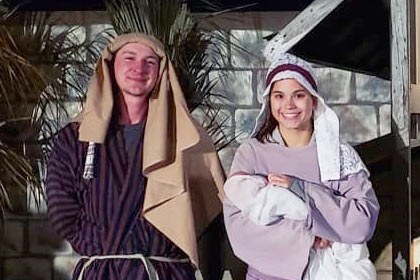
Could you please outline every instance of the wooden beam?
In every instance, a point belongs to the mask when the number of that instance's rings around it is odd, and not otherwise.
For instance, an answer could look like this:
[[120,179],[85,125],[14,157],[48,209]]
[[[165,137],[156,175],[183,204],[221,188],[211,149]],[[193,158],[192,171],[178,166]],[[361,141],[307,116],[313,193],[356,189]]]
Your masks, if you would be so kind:
[[393,190],[392,203],[394,209],[392,218],[393,222],[392,237],[392,266],[393,280],[402,279],[406,280],[410,279],[411,247],[411,191],[410,177],[411,171],[410,161],[411,157],[409,133],[410,127],[409,98],[410,84],[409,51],[409,0],[390,0],[391,18],[391,82],[392,104],[392,124],[391,129],[395,142],[392,163]]
[[410,99],[410,113],[415,114],[420,114],[420,84],[411,84]]
[[398,131],[396,131],[401,137],[406,147],[408,147],[409,134],[409,100],[408,98],[410,86],[409,76],[408,31],[408,0],[391,0],[391,80],[392,102],[392,119],[395,123]]
[[414,6],[415,12],[415,27],[414,25],[415,31],[415,46],[416,52],[415,56],[416,60],[415,62],[416,66],[416,79],[415,83],[420,85],[420,1],[414,1],[415,3],[415,8]]
[[274,37],[269,43],[269,48],[275,48],[275,53],[286,52],[289,50],[295,45],[303,38],[326,17],[340,4],[345,0],[315,0],[309,5],[300,13]]

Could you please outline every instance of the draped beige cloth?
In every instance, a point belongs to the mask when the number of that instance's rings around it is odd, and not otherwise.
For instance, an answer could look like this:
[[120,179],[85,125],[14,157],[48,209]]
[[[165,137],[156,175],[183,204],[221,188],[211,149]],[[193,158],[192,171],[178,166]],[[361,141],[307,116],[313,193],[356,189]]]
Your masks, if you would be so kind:
[[221,211],[221,200],[223,196],[223,185],[225,177],[210,137],[206,133],[192,118],[189,112],[173,66],[165,53],[163,45],[154,37],[137,33],[132,33],[119,36],[107,46],[89,83],[85,107],[77,118],[80,123],[79,132],[79,140],[98,143],[104,143],[113,110],[114,97],[113,86],[113,78],[110,73],[112,58],[120,48],[129,43],[142,43],[153,49],[160,59],[159,75],[155,88],[150,96],[147,119],[145,128],[143,154],[143,170],[138,170],[148,177],[143,210],[144,217],[186,253],[194,264],[198,266],[197,239],[211,222]]

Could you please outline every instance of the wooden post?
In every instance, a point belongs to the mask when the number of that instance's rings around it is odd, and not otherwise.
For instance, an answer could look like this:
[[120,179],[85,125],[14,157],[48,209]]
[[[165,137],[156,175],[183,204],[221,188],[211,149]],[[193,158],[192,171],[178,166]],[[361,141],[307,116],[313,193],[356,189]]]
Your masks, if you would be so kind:
[[277,53],[282,52],[287,52],[311,31],[315,27],[327,16],[340,4],[345,0],[315,0],[309,5],[300,13],[273,38],[270,42],[275,49]]
[[409,129],[410,125],[409,100],[410,81],[409,72],[409,39],[408,34],[409,13],[408,6],[409,0],[391,0],[391,81],[392,103],[392,132],[395,139],[395,150],[393,154],[393,178],[394,182],[393,195],[393,227],[392,246],[393,266],[393,280],[406,279],[410,279],[410,257],[411,229],[411,207],[410,162],[411,158]]
[[412,59],[413,67],[410,68],[414,70],[415,74],[410,76],[414,77],[413,82],[411,85],[410,100],[410,113],[415,114],[420,114],[420,1],[413,1],[413,11],[412,15],[414,15],[415,20],[411,21],[415,24],[413,25],[414,31],[410,33],[414,36],[413,43],[414,47],[410,49],[414,52],[411,54]]

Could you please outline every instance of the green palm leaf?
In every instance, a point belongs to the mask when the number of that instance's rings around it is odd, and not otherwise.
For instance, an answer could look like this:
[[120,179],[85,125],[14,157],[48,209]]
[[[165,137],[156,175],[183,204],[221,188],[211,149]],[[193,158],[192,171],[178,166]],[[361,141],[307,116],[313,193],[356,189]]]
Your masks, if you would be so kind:
[[[205,115],[202,124],[213,139],[217,150],[223,149],[232,141],[231,137],[225,133],[227,127],[216,117],[219,110],[212,104],[211,99],[214,95],[212,91],[216,81],[209,81],[209,73],[217,65],[210,61],[208,49],[210,45],[223,44],[227,41],[220,40],[221,37],[213,37],[198,27],[198,23],[194,15],[189,12],[186,5],[177,0],[136,0],[132,1],[116,0],[108,0],[107,6],[115,31],[119,34],[134,32],[139,32],[155,36],[163,43],[174,65],[190,111],[199,110]],[[217,63],[224,61],[221,55]]]
[[7,9],[0,0],[0,73],[1,77],[0,82],[0,173],[0,212],[13,208],[13,202],[10,198],[10,193],[21,190],[22,196],[26,197],[27,190],[32,191],[38,205],[43,198],[42,180],[39,171],[40,162],[44,168],[49,154],[50,140],[63,124],[63,120],[67,114],[65,103],[70,100],[69,89],[73,94],[73,100],[83,101],[85,94],[85,85],[92,72],[92,65],[85,63],[88,55],[94,59],[98,57],[99,51],[89,44],[77,42],[75,34],[77,28],[73,27],[63,28],[57,31],[50,20],[48,13],[14,13]]

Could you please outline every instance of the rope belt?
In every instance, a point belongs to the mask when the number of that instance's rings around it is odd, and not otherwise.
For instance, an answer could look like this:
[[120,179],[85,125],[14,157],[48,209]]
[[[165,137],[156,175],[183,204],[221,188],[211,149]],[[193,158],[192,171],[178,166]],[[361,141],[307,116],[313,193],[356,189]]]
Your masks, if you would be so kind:
[[189,258],[181,259],[175,259],[164,257],[158,256],[154,256],[146,257],[138,252],[137,254],[123,255],[108,255],[100,256],[102,255],[88,257],[84,257],[84,259],[87,259],[82,268],[78,277],[78,280],[83,280],[83,276],[85,271],[95,260],[116,259],[138,259],[144,264],[145,268],[150,280],[160,280],[157,272],[150,260],[154,260],[162,262],[175,263],[189,263]]

